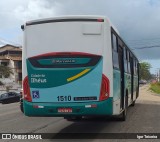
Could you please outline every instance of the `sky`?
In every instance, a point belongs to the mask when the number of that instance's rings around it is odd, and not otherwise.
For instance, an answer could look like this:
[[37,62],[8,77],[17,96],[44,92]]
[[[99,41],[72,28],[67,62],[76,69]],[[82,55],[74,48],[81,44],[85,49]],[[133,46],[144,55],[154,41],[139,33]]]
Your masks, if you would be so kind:
[[103,15],[107,16],[118,30],[120,34],[124,40],[138,57],[140,61],[146,61],[152,64],[151,72],[154,73],[160,66],[160,15],[159,17],[160,9],[160,0],[24,0],[6,0],[4,1],[0,1],[0,38],[2,42],[0,44],[5,41],[15,44],[22,44],[22,37],[23,33],[20,27],[27,21],[35,19],[47,18],[56,16],[65,15]]

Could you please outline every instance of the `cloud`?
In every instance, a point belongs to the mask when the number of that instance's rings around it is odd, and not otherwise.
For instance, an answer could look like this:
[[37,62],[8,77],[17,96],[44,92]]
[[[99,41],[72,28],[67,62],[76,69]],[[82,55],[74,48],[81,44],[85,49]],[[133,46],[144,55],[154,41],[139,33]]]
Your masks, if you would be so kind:
[[[137,46],[137,41],[132,41],[135,40],[140,39],[139,43],[142,43],[141,39],[146,39],[150,39],[154,37],[160,37],[160,27],[159,29],[160,21],[160,15],[159,17],[160,9],[160,1],[156,0],[24,0],[26,1],[18,0],[6,0],[0,2],[0,15],[1,19],[0,26],[0,37],[3,35],[7,36],[12,39],[15,39],[16,35],[18,38],[20,33],[20,25],[29,20],[43,18],[45,18],[62,15],[105,15],[109,17],[109,18],[115,26],[119,30],[120,34],[123,38],[132,48]],[[160,48],[154,48],[152,49],[134,50],[135,54],[141,59],[159,59]],[[153,45],[155,44],[153,40],[150,44],[148,40],[145,41],[147,42],[143,42],[142,46]],[[156,43],[160,44],[160,39],[159,39]],[[9,37],[12,33],[14,36]],[[13,29],[18,29],[17,31]],[[6,34],[2,34],[5,32]]]
[[[160,17],[158,13],[160,13],[160,1],[156,0],[119,0],[121,1],[113,0],[75,0],[57,0],[63,7],[61,14],[74,15],[78,14],[83,15],[104,15],[108,16],[112,23],[116,26],[124,40],[127,41],[128,45],[133,49],[136,45],[137,47],[137,42],[132,42],[132,44],[130,44],[129,40],[140,40],[139,43],[143,42],[142,46],[154,45],[154,41],[141,41],[141,39],[150,39],[154,37],[160,37],[160,27],[159,29],[160,21]],[[148,49],[138,50],[134,50],[135,54],[137,55],[140,60],[145,59],[157,59],[159,58],[160,48],[154,48],[150,49],[146,48]],[[160,44],[160,40],[159,38],[159,43],[157,44]]]
[[15,8],[13,12],[14,12],[15,17],[21,21],[25,22],[29,20],[50,17],[56,16],[58,11],[60,11],[61,7],[61,5],[57,2],[56,1],[51,4],[50,3],[49,1],[45,0],[30,0],[27,5],[26,7],[23,5],[19,5],[16,9]]
[[57,13],[61,11],[61,6],[58,2],[54,1],[52,1],[52,5],[50,1],[44,0],[24,0],[26,1],[18,0],[6,0],[0,2],[0,18],[3,19],[0,23],[0,38],[4,38],[8,40],[11,40],[15,42],[22,43],[21,38],[22,40],[22,33],[20,27],[23,24],[27,21],[34,19],[38,19],[43,18],[52,17],[56,15],[57,15]]

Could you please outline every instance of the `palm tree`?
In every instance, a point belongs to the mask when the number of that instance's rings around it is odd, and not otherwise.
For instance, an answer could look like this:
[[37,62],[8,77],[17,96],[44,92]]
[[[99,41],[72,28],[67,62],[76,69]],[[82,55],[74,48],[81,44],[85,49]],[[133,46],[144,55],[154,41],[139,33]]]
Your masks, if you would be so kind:
[[13,74],[12,69],[10,67],[2,65],[0,65],[0,74],[6,78],[7,78],[11,75],[9,74]]

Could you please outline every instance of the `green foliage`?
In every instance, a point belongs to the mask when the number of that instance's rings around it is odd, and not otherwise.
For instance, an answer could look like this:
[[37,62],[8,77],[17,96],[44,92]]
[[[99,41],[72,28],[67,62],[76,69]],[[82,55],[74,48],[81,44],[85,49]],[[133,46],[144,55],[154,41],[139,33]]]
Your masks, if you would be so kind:
[[158,94],[160,94],[160,82],[156,83],[152,83],[150,87],[150,89],[154,92]]
[[150,72],[151,65],[150,64],[146,62],[142,62],[141,64],[140,62],[140,80],[149,80],[153,77],[152,76]]
[[0,65],[0,74],[6,78],[7,78],[11,75],[9,74],[13,74],[12,69],[11,68],[6,66]]

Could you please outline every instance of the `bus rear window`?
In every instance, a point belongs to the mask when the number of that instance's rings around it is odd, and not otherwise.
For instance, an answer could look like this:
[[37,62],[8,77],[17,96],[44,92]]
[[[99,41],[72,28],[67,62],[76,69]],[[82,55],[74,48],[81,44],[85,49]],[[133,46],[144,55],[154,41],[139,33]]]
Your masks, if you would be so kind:
[[44,56],[42,55],[34,57],[29,58],[30,63],[35,67],[40,68],[58,68],[75,67],[82,67],[93,66],[97,64],[101,58],[101,56],[97,55],[67,55],[60,54],[58,55],[52,55],[46,56],[46,55]]

